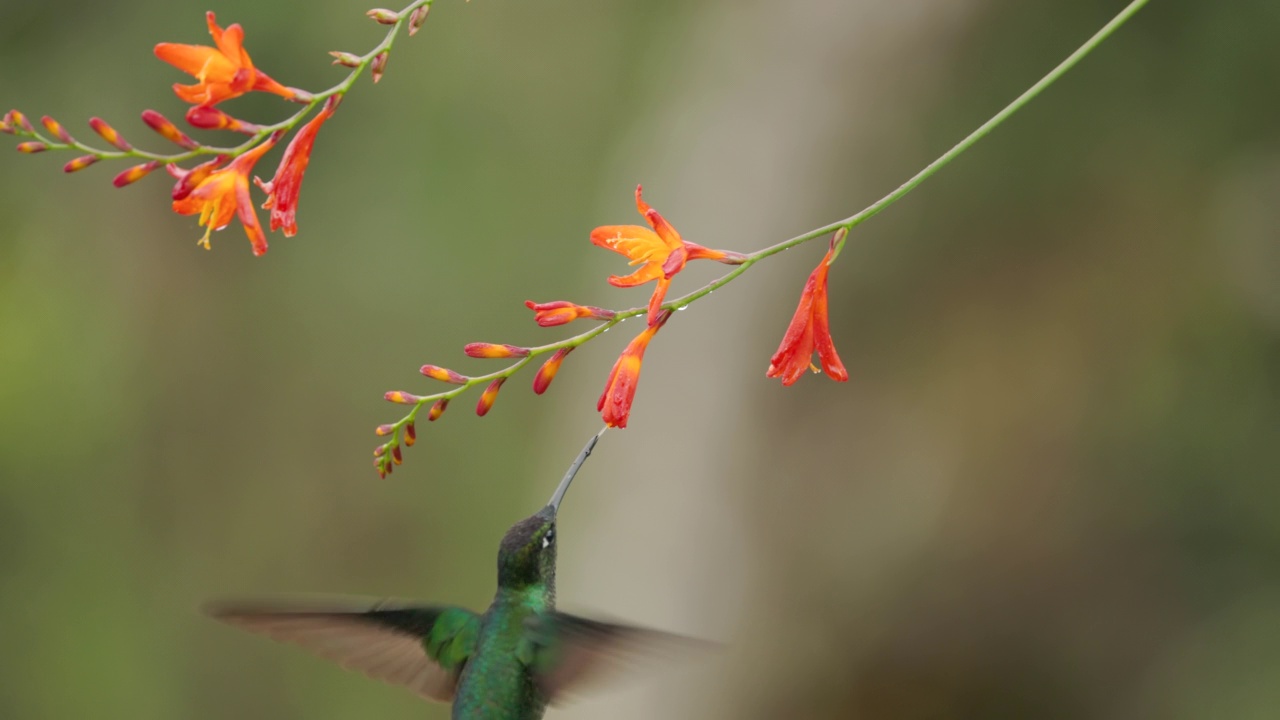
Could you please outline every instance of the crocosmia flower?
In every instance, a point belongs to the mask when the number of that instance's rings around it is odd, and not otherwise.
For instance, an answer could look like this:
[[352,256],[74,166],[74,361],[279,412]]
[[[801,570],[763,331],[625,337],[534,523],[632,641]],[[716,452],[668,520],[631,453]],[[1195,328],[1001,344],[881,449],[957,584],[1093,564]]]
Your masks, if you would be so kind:
[[282,227],[285,237],[292,237],[297,233],[296,214],[299,194],[304,174],[309,164],[310,157],[317,133],[337,107],[341,96],[331,96],[319,113],[296,134],[287,147],[274,177],[269,183],[257,183],[269,195],[262,207],[270,210],[270,226],[272,231]]
[[632,340],[615,363],[610,374],[604,390],[598,401],[597,408],[607,426],[621,428],[626,427],[639,380],[644,354],[649,343],[670,316],[670,311],[665,311],[659,314],[657,321]]
[[642,265],[639,269],[627,276],[611,276],[608,281],[616,287],[634,287],[656,280],[657,284],[648,304],[648,318],[651,325],[655,324],[672,277],[683,269],[688,260],[707,259],[738,265],[746,258],[742,254],[709,249],[683,240],[680,235],[660,213],[648,205],[642,198],[642,186],[636,186],[636,202],[638,210],[646,219],[651,228],[630,225],[597,227],[591,234],[591,242],[597,246],[612,250],[627,257],[632,265]]
[[788,386],[794,383],[808,370],[819,373],[819,368],[812,363],[812,355],[817,352],[823,371],[834,380],[844,382],[850,378],[836,351],[829,331],[827,282],[829,267],[834,250],[829,250],[817,267],[810,275],[803,290],[798,307],[777,351],[773,356],[766,375],[770,378],[781,378],[783,385]]
[[195,77],[198,82],[192,85],[174,84],[174,92],[184,101],[194,105],[209,106],[255,91],[270,92],[292,100],[298,92],[282,85],[254,67],[247,51],[243,48],[244,30],[238,23],[224,29],[217,25],[214,12],[207,12],[208,28],[216,47],[201,46],[172,43],[156,44],[154,51],[158,58]]
[[[200,214],[199,224],[207,229],[199,243],[209,250],[211,231],[225,228],[235,216],[239,217],[252,244],[254,254],[260,256],[267,251],[268,245],[251,200],[249,177],[256,162],[275,145],[278,139],[276,135],[235,159],[224,168],[210,170],[207,164],[191,171],[178,182],[173,203],[174,211],[186,215]],[[186,183],[187,179],[198,172],[204,175],[196,184]]]

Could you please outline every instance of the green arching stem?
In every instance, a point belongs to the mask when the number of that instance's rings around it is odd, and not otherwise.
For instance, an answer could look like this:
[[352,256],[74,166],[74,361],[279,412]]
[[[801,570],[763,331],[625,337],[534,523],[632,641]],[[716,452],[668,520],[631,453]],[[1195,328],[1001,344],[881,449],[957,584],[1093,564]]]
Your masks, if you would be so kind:
[[[679,310],[735,280],[757,262],[820,237],[843,230],[847,232],[897,202],[945,166],[968,150],[1064,75],[1135,15],[1150,0],[1132,0],[1123,10],[1068,57],[1023,93],[954,146],[886,196],[852,216],[809,231],[803,234],[746,255],[744,260],[725,275],[688,294],[665,303],[662,307],[669,310]],[[586,332],[558,342],[529,348],[529,354],[502,370],[468,379],[466,383],[446,392],[420,398],[410,413],[391,426],[391,439],[377,450],[384,469],[389,467],[392,461],[390,451],[401,443],[404,427],[413,422],[422,407],[441,399],[451,399],[477,385],[511,377],[537,356],[565,348],[575,348],[593,339],[624,320],[647,313],[647,308],[639,307],[618,312],[613,318]]]
[[171,154],[160,154],[137,149],[106,151],[75,140],[70,143],[54,142],[37,131],[29,132],[17,127],[16,135],[33,138],[45,144],[48,150],[76,149],[102,160],[133,158],[155,161],[165,164],[171,164],[202,156],[221,155],[234,158],[253,148],[275,132],[293,129],[324,101],[334,95],[344,96],[378,55],[390,51],[399,32],[415,10],[421,7],[433,5],[434,0],[415,0],[399,12],[397,20],[389,29],[381,42],[364,55],[359,57],[359,63],[353,67],[345,79],[326,90],[310,95],[303,108],[285,120],[271,125],[261,126],[245,143],[232,147],[217,147],[203,145],[181,153]]

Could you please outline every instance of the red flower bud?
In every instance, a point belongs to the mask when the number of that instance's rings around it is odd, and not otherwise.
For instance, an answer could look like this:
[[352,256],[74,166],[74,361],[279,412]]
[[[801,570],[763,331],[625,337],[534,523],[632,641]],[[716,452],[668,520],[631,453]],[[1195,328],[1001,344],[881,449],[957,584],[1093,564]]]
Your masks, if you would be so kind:
[[403,457],[400,445],[397,445],[392,448],[392,457],[395,465],[399,465],[403,463]]
[[146,163],[134,166],[127,169],[118,174],[113,180],[114,187],[121,188],[133,183],[149,174],[161,166],[160,161],[151,161]]
[[492,408],[497,397],[499,391],[506,379],[505,377],[500,377],[492,382],[486,389],[482,395],[477,405],[476,410],[477,415],[481,417],[485,416]]
[[384,72],[388,58],[388,52],[384,51],[373,58],[370,67],[372,80],[375,84],[379,82]]
[[411,422],[405,425],[404,441],[405,445],[411,447],[416,443],[416,431],[414,423]]
[[89,120],[89,124],[96,133],[109,143],[121,151],[128,152],[133,149],[130,143],[124,140],[115,129],[100,118],[93,117]]
[[425,376],[443,382],[452,384],[463,385],[468,382],[468,378],[454,371],[428,364],[421,367],[420,372]]
[[42,123],[45,128],[61,142],[65,144],[73,144],[75,141],[63,127],[60,123],[48,115],[42,117]]
[[533,389],[536,394],[541,395],[546,391],[559,370],[564,358],[574,349],[571,347],[566,347],[559,350],[547,361],[541,367],[535,377],[533,384]]
[[4,124],[12,130],[9,131],[14,132],[19,129],[28,134],[34,133],[34,128],[24,114],[15,109],[10,111],[5,115]]
[[430,410],[428,416],[428,421],[433,422],[440,418],[447,408],[449,404],[449,399],[443,398],[436,402]]
[[388,9],[378,8],[367,11],[366,15],[381,24],[389,25],[393,25],[399,22],[400,16],[397,12]]
[[416,404],[422,400],[421,397],[401,391],[386,392],[384,397],[388,401],[399,404]]
[[384,424],[378,426],[375,431],[375,434],[379,436],[384,436],[392,434],[395,430],[395,425],[391,424]]
[[611,320],[616,316],[616,312],[592,306],[584,306],[565,301],[557,301],[540,304],[528,299],[524,305],[535,312],[535,320],[541,327],[550,327],[566,324],[581,318],[590,318],[600,320]]
[[408,34],[411,36],[415,35],[427,19],[430,9],[430,5],[424,5],[415,9],[410,16]]
[[142,113],[142,120],[153,130],[165,138],[185,149],[192,150],[199,147],[198,143],[185,134],[173,123],[156,111],[148,109]]
[[202,106],[192,106],[186,114],[185,118],[191,126],[203,129],[228,130],[251,135],[255,134],[261,130],[261,126],[239,120],[214,107]]
[[349,52],[337,51],[330,51],[329,54],[335,58],[332,64],[339,65],[352,68],[359,67],[361,63],[361,58]]
[[464,353],[470,357],[482,359],[498,359],[527,357],[531,351],[527,348],[502,344],[482,343],[470,343],[464,347]]
[[94,155],[86,155],[73,159],[64,165],[64,172],[69,173],[75,172],[83,169],[99,161],[101,159]]
[[21,153],[32,154],[42,152],[48,150],[49,146],[42,142],[32,141],[20,143],[15,147]]

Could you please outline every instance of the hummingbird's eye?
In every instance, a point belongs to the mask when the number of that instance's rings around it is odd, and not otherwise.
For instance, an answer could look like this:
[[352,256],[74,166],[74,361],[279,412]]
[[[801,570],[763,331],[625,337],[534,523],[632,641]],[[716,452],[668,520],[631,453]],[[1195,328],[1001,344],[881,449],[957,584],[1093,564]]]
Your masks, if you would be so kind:
[[547,549],[552,543],[554,539],[554,529],[550,530],[544,535],[542,543],[542,549]]

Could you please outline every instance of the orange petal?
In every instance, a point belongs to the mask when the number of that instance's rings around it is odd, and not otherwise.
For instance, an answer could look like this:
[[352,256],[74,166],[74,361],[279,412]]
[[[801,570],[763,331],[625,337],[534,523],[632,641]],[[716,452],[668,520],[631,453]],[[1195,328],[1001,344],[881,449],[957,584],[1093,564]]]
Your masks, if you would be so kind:
[[612,285],[620,288],[635,287],[651,281],[663,278],[663,272],[660,264],[656,263],[648,263],[638,270],[631,274],[626,276],[611,275],[607,281]]
[[157,57],[182,71],[195,76],[205,70],[207,65],[212,66],[217,70],[223,70],[228,75],[235,70],[230,67],[225,58],[214,48],[209,47],[174,43],[159,43],[154,47],[154,52]]
[[596,246],[611,250],[627,257],[634,264],[655,260],[661,263],[665,260],[670,250],[662,239],[650,229],[633,225],[596,227],[591,233],[590,240]]

